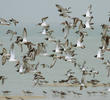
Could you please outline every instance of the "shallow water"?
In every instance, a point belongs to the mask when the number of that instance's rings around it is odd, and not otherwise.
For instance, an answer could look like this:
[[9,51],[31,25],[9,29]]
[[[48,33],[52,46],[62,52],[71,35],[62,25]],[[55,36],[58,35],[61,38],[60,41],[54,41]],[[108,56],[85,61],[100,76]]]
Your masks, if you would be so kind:
[[[32,96],[36,95],[41,96],[46,96],[45,100],[54,100],[52,99],[59,100],[63,99],[66,100],[84,100],[88,98],[91,100],[93,99],[97,100],[101,100],[106,99],[104,100],[109,100],[110,97],[109,92],[107,95],[103,95],[99,93],[90,96],[85,92],[90,91],[98,91],[96,92],[102,91],[106,91],[104,90],[110,87],[89,87],[81,91],[80,92],[79,87],[60,87],[40,86],[33,86],[33,73],[32,72],[24,74],[20,74],[16,72],[16,68],[14,67],[15,63],[10,62],[6,61],[8,62],[3,66],[2,66],[0,61],[0,75],[5,75],[7,78],[4,85],[1,85],[1,80],[0,83],[0,95],[4,95],[1,91],[8,90],[12,92],[8,95],[15,95],[13,96],[19,95],[17,96],[22,96],[24,95],[22,91],[23,90],[29,90],[33,92]],[[98,48],[100,45],[100,28],[99,30],[96,28],[97,31],[88,31],[88,36],[84,38],[84,43],[86,47],[85,49],[80,49],[80,48],[76,50],[76,54],[79,54],[75,56],[75,57],[80,64],[82,64],[85,59],[87,61],[86,65],[90,70],[92,67],[96,69],[95,70],[99,71],[99,75],[97,75],[95,79],[97,79],[101,81],[102,83],[105,82],[105,83],[110,82],[110,78],[107,77],[107,71],[106,66],[102,64],[103,62],[94,58],[94,56],[97,52]],[[66,62],[62,60],[57,60],[57,62],[55,65],[52,69],[47,68],[43,68],[41,67],[37,69],[42,72],[46,79],[47,80],[51,83],[55,80],[59,81],[60,80],[65,79],[65,77],[64,75],[68,69],[72,69],[75,73],[75,75],[80,81],[81,75],[81,73],[78,68],[75,68],[74,65],[69,62]],[[34,26],[27,26],[28,38],[28,40],[33,42],[36,43],[45,41],[48,45],[48,52],[52,51],[55,47],[55,45],[50,43],[51,42],[47,42],[44,40],[45,36],[39,33],[41,30],[41,29],[33,25]],[[4,46],[8,51],[10,48],[10,44],[16,40],[15,35],[13,41],[10,41],[10,35],[5,34],[5,33],[7,30],[8,29],[12,29],[17,31],[18,33],[18,35],[22,35],[23,26],[22,28],[19,24],[17,27],[12,26],[6,27],[8,26],[0,26],[0,41],[3,42],[3,46],[1,47],[0,48],[1,51]],[[70,91],[75,91],[84,95],[81,96],[77,96],[71,93],[65,96],[64,98],[60,96],[54,96],[52,92],[52,90],[65,91],[65,92]],[[31,63],[35,63],[35,64],[40,61],[40,63],[50,64],[52,60],[51,58],[47,57],[37,56],[35,61]],[[54,27],[55,32],[53,33],[54,37],[58,40],[59,39],[63,41],[64,41],[63,37],[64,35],[65,34],[61,33],[61,30],[56,28],[56,26]],[[21,62],[21,58],[25,52],[27,50],[25,46],[23,47],[24,49],[23,53],[20,52],[20,48],[16,45],[15,46],[15,50],[16,58],[20,60]],[[70,35],[69,33],[68,39],[74,43],[77,41],[75,40],[79,37],[75,33],[71,31]],[[109,57],[108,55],[110,54],[109,52],[106,52],[104,56],[106,61]],[[87,77],[86,80],[88,80],[92,79],[91,77]],[[47,91],[47,94],[43,94],[42,90],[43,91]],[[1,56],[0,59],[1,61]]]

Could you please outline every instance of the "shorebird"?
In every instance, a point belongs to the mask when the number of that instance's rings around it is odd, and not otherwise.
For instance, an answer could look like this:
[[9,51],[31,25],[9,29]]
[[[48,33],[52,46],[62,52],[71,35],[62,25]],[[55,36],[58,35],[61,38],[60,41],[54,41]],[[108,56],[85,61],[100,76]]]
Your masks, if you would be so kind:
[[35,57],[39,55],[40,55],[41,52],[44,47],[41,46],[44,46],[40,44],[42,43],[37,43],[37,49],[35,51],[35,56],[34,54]]
[[4,84],[4,80],[7,79],[5,76],[0,76],[0,80],[2,81],[2,86]]
[[63,8],[61,5],[57,4],[56,3],[56,7],[57,7],[59,12],[68,12],[69,14],[69,9],[72,7],[67,8]]
[[43,91],[42,90],[43,94],[47,94],[47,91]]
[[11,23],[3,18],[0,18],[0,25],[8,25],[9,27],[10,24]]
[[24,90],[22,92],[26,95],[30,95],[34,92]]
[[15,26],[20,22],[18,21],[13,18],[9,19],[10,23],[11,21]]
[[34,86],[37,85],[41,85],[41,80],[44,80],[45,82],[45,77],[43,77],[41,72],[36,72],[34,75],[34,80],[33,78],[34,82]]
[[80,33],[80,37],[77,41],[77,42],[78,43],[73,46],[76,47],[84,49],[85,47],[85,45],[83,43],[84,39],[83,41],[84,35],[81,31]]
[[[85,67],[86,61],[84,61],[82,65],[79,65],[80,69],[82,72],[82,76],[88,75],[89,74],[86,66]],[[80,66],[81,66],[81,67],[80,68]],[[83,78],[82,77],[82,79],[83,79]]]
[[67,18],[65,17],[72,18],[66,13],[62,13],[58,15],[61,16],[65,18]]
[[37,44],[37,50],[36,48],[34,56],[40,55],[47,56],[48,55],[46,47],[47,47],[47,44],[43,42]]
[[10,41],[14,38],[12,37],[18,33],[16,32],[15,32],[12,30],[7,30],[6,34],[11,34],[12,35],[10,39]]
[[93,80],[87,81],[87,83],[91,83],[93,85],[97,85],[100,81],[95,79],[91,79]]
[[21,65],[20,63],[18,71],[21,75],[22,74],[25,72],[25,69],[22,63]]
[[53,30],[49,29],[49,26],[46,26],[42,28],[42,32],[40,32],[41,34],[46,35],[52,35]]
[[108,48],[109,44],[110,36],[106,35],[102,35],[101,39],[102,45],[102,50],[105,51],[110,51],[110,48]]
[[52,54],[48,55],[48,57],[52,57],[53,60],[57,59],[61,59],[59,60],[63,59],[64,61],[65,56],[61,55],[61,56],[57,54]]
[[14,49],[14,43],[12,43],[10,49],[10,56],[9,60],[10,62],[14,62],[18,60],[15,58]]
[[58,12],[60,12],[59,16],[61,16],[65,18],[66,17],[70,18],[70,16],[68,14],[72,12],[70,11],[71,7],[65,8],[64,9],[61,5],[57,4],[56,4],[57,9],[58,7]]
[[80,86],[80,90],[83,90],[84,87],[87,88],[87,84],[86,86],[85,81],[83,74],[81,79]]
[[28,55],[32,52],[36,50],[35,49],[33,46],[36,46],[36,44],[34,44],[31,42],[27,42],[23,44],[26,45],[26,46],[28,50],[27,56]]
[[78,20],[80,21],[80,23],[78,27],[78,31],[74,32],[76,33],[80,33],[81,32],[85,35],[87,36],[89,34],[85,31],[84,30],[85,26],[86,27],[82,20]]
[[49,26],[46,22],[46,21],[48,18],[49,17],[44,17],[40,20],[43,22],[37,24],[41,26],[44,28],[49,27]]
[[75,17],[71,19],[74,21],[73,22],[73,26],[72,24],[73,30],[76,26],[77,28],[77,25],[80,20],[79,18]]
[[42,56],[48,56],[49,55],[46,48],[45,49],[44,48],[40,54]]
[[95,70],[94,69],[93,67],[91,71],[90,69],[91,74],[93,74],[93,78],[95,78],[95,76],[99,74],[99,72]]
[[49,68],[49,65],[47,64],[42,64],[40,65],[44,68]]
[[61,45],[60,42],[60,41],[59,39],[56,43],[56,49],[52,51],[58,53],[63,53],[64,49]]
[[59,93],[61,97],[62,98],[66,97],[64,96],[67,95],[67,93],[62,91],[59,92]]
[[47,41],[52,42],[56,42],[55,38],[50,34],[49,33],[45,39]]
[[52,60],[54,61],[50,64],[50,68],[53,68],[55,66],[57,59],[58,58]]
[[24,45],[26,45],[28,50],[32,52],[33,51],[36,49],[32,46],[36,46],[37,45],[29,41],[27,42],[25,42]]
[[73,51],[66,50],[66,52],[64,53],[66,53],[65,57],[65,61],[72,62],[76,61],[75,60],[74,56],[77,54],[74,53],[74,49]]
[[22,43],[24,43],[28,42],[27,39],[27,31],[25,27],[23,30],[23,39]]
[[44,28],[42,32],[41,33],[45,35],[47,34],[48,29]]
[[69,78],[70,76],[74,76],[75,72],[72,71],[72,69],[71,69],[67,70],[67,71],[65,75]]
[[81,83],[80,86],[80,90],[83,90],[84,86],[86,89],[87,87],[85,84]]
[[86,20],[85,24],[85,28],[90,29],[94,30],[92,29],[94,29],[91,25],[95,23],[91,23],[92,17],[88,17]]
[[103,54],[104,56],[103,52],[102,47],[99,47],[99,49],[97,55],[93,56],[98,59],[104,60]]
[[65,39],[66,39],[69,33],[71,26],[68,21],[63,22],[60,24],[64,25],[64,28],[62,29],[62,33],[63,31],[65,33],[64,38]]
[[4,55],[2,57],[2,65],[4,65],[6,63],[7,57],[8,56]]
[[58,97],[60,95],[58,94],[59,92],[55,90],[52,90],[53,95],[52,93],[52,95],[55,97]]
[[36,73],[37,72],[40,65],[40,62],[36,63],[38,64],[34,64],[34,68],[32,70],[33,73]]
[[0,54],[2,56],[5,54],[7,54],[7,52],[6,48],[3,48],[1,53]]
[[21,49],[21,52],[23,52],[23,46],[22,48],[23,43],[22,45],[23,38],[21,36],[17,36],[17,38],[15,42]]
[[63,47],[64,47],[64,51],[66,51],[68,49],[69,45],[69,39],[66,39],[64,43],[62,43]]
[[87,9],[87,10],[86,14],[82,15],[87,18],[87,17],[91,17],[92,11],[91,13],[92,5],[90,4]]
[[16,63],[15,67],[18,67],[20,65],[20,61],[18,60]]
[[[18,73],[23,74],[28,73],[32,71],[32,73],[35,65],[36,64],[32,64],[28,63],[28,62],[24,57],[23,62],[23,63],[19,65],[18,70],[17,68],[17,72],[20,72]],[[25,59],[25,60],[24,61],[24,59]]]
[[7,51],[6,48],[3,48],[1,53],[0,54],[2,57],[2,64],[3,66],[6,62],[6,59],[7,61],[10,57],[10,55]]
[[5,90],[7,91],[2,91],[3,94],[8,94],[12,92],[10,91]]
[[102,37],[103,36],[106,36],[108,31],[109,31],[110,27],[109,25],[105,24],[101,24],[101,25],[103,32],[101,32]]

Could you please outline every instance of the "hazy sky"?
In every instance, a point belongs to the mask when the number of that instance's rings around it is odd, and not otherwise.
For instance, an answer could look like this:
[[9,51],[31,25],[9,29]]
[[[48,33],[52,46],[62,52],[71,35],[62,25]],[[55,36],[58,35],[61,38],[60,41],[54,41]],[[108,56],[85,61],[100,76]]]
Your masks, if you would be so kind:
[[110,10],[110,0],[0,0],[0,17],[8,18],[13,17],[18,19],[19,20],[23,20],[25,22],[33,22],[37,21],[42,17],[49,16],[49,20],[52,22],[56,22],[60,20],[61,18],[60,19],[58,15],[57,8],[55,6],[56,3],[61,5],[65,7],[72,7],[72,14],[71,14],[74,18],[75,16],[79,17],[86,12],[88,5],[91,4],[93,5],[92,12],[93,10],[94,20],[97,22],[102,22],[106,23],[108,18],[108,16],[107,15]]

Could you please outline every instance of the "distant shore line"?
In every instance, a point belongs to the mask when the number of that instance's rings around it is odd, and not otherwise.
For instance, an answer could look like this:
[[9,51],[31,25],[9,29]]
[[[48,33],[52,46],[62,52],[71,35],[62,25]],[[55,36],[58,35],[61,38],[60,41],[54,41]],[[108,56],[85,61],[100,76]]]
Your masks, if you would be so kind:
[[[46,83],[48,84],[36,85],[36,86],[40,87],[44,87],[48,86],[53,87],[79,87],[80,85],[81,84],[73,83],[75,84],[65,83],[54,83],[50,84],[52,83]],[[102,86],[106,87],[110,86],[110,83],[94,83],[96,84],[89,83],[84,84],[87,86],[94,87],[102,87]]]

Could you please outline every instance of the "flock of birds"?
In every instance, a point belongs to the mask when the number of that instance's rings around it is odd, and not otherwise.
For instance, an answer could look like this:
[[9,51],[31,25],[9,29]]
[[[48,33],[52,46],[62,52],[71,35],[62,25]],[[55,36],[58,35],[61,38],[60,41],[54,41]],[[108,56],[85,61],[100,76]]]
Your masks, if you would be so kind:
[[[15,66],[16,70],[19,74],[25,74],[30,72],[34,72],[33,77],[34,86],[39,85],[49,84],[49,80],[48,82],[44,76],[43,76],[41,71],[39,71],[39,67],[48,68],[53,68],[58,60],[62,60],[66,62],[69,62],[74,65],[74,67],[80,70],[81,72],[81,76],[82,76],[80,80],[75,76],[75,72],[70,69],[67,70],[66,74],[65,74],[67,78],[59,81],[53,81],[53,84],[63,84],[61,83],[70,84],[75,84],[80,87],[79,90],[83,90],[83,88],[87,88],[89,83],[90,84],[95,87],[96,86],[101,83],[100,82],[100,81],[95,79],[96,75],[97,75],[101,72],[98,71],[94,69],[96,68],[88,69],[85,67],[86,61],[83,62],[83,64],[78,64],[76,59],[74,57],[78,55],[75,52],[77,49],[82,48],[79,50],[87,48],[84,44],[84,38],[88,36],[88,32],[86,31],[87,29],[92,30],[94,30],[93,24],[94,24],[92,21],[94,17],[92,15],[92,5],[89,5],[85,14],[81,15],[85,18],[84,22],[81,18],[75,17],[71,17],[70,15],[71,11],[71,7],[65,8],[58,4],[56,4],[56,8],[58,9],[59,15],[60,17],[64,18],[65,21],[60,23],[63,26],[62,31],[64,34],[64,42],[53,37],[53,32],[55,32],[51,29],[49,24],[47,23],[48,17],[44,17],[42,18],[40,23],[38,23],[38,26],[42,28],[41,34],[45,36],[44,41],[46,42],[33,43],[27,39],[27,29],[24,27],[22,36],[18,35],[15,31],[9,29],[9,30],[6,31],[7,36],[9,34],[11,35],[10,42],[13,41],[13,37],[17,40],[13,42],[12,43],[9,50],[9,51],[5,48],[4,48],[2,43],[0,44],[3,48],[1,52],[0,53],[2,64],[3,67],[8,62],[15,62]],[[110,36],[107,34],[110,30],[110,26],[102,23],[101,28],[102,26],[101,39],[101,44],[102,44],[99,48],[98,53],[93,56],[97,59],[102,60],[102,63],[106,65],[108,71],[107,75],[109,78],[110,74],[110,60],[104,61],[104,53],[108,51],[110,51],[109,44]],[[37,59],[35,58],[40,56],[44,56],[48,57],[53,60],[52,61],[50,65],[45,64],[42,64],[39,62],[33,64],[32,62],[36,60]],[[12,18],[8,20],[7,20],[3,18],[0,18],[0,25],[4,25],[9,26],[12,24],[16,25],[20,22]],[[69,34],[71,30],[76,30],[75,32],[79,37],[75,44],[68,39]],[[23,48],[25,45],[26,49],[25,52],[21,59],[23,59],[21,61],[14,56],[16,55],[14,49],[16,45],[20,48],[19,53],[20,53],[24,52]],[[52,93],[56,95],[60,95],[63,96],[67,94],[66,92],[62,91],[57,91],[53,90]],[[56,46],[52,51],[51,55],[48,51],[48,43],[49,43]],[[0,78],[2,85],[6,82],[4,82],[7,78],[7,77],[2,75],[1,74]],[[89,91],[87,93],[89,94],[93,94],[98,93],[105,94],[108,92],[101,92]],[[73,91],[68,91],[68,93],[72,93],[79,96],[83,94]],[[85,76],[89,76],[93,77],[92,80],[85,80]],[[23,90],[24,95],[25,94],[30,94],[33,92]],[[102,83],[103,86],[110,86],[110,83]],[[11,92],[12,91],[1,91],[5,94],[7,94]],[[43,91],[44,94],[47,94],[47,91]],[[110,91],[110,89],[107,90]],[[5,98],[8,99],[8,97]]]

